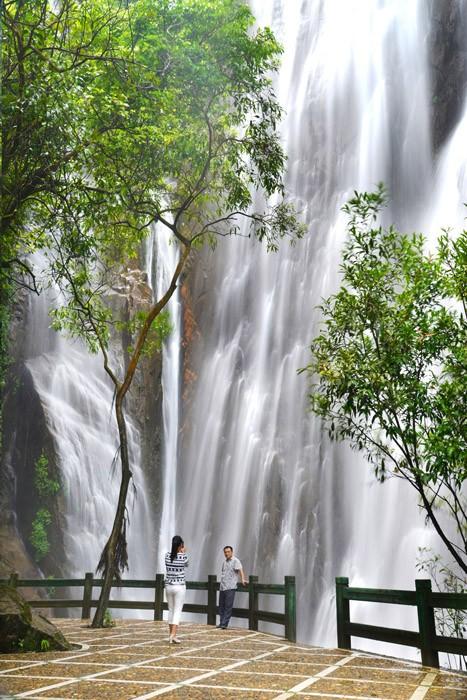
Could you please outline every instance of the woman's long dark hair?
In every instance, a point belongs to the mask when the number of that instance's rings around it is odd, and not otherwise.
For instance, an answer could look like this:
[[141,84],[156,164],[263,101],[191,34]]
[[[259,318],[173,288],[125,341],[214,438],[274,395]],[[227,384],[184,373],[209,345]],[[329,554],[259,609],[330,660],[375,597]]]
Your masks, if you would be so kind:
[[184,542],[182,538],[178,535],[177,535],[173,537],[172,542],[170,557],[172,562],[177,555],[179,547],[184,545]]

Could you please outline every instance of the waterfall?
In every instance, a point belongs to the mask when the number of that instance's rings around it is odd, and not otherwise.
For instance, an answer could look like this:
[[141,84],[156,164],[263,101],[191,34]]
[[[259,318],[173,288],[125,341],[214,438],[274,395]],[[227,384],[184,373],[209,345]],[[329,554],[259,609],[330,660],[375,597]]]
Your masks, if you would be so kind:
[[[180,296],[178,286],[167,306],[170,319],[171,331],[163,346],[162,382],[163,400],[163,444],[162,467],[163,495],[158,542],[158,571],[164,571],[165,551],[170,548],[171,538],[176,532],[175,506],[176,500],[176,476],[178,440],[180,392],[180,367],[181,311]],[[146,270],[150,284],[156,298],[160,298],[168,288],[177,264],[179,253],[171,232],[162,224],[157,224],[146,241]]]
[[[222,241],[214,252],[206,253],[191,281],[193,299],[203,299],[196,311],[199,339],[189,351],[190,370],[196,377],[183,410],[183,434],[177,476],[177,521],[191,551],[196,552],[191,576],[196,579],[219,571],[224,544],[231,544],[247,570],[265,581],[280,582],[284,575],[296,575],[298,590],[298,639],[323,645],[335,645],[334,576],[348,576],[352,586],[414,588],[418,546],[438,548],[438,540],[425,521],[409,485],[395,479],[379,485],[364,460],[344,445],[330,444],[320,422],[307,411],[307,381],[297,370],[309,363],[309,344],[319,328],[318,303],[337,288],[340,251],[345,238],[346,219],[340,209],[354,189],[371,190],[381,180],[387,185],[392,199],[384,218],[404,230],[425,229],[430,235],[442,225],[448,202],[449,224],[462,222],[461,203],[467,200],[465,169],[465,121],[461,122],[435,163],[432,156],[430,128],[430,79],[428,65],[429,4],[422,0],[296,0],[251,0],[259,25],[270,24],[286,49],[275,89],[287,113],[281,134],[289,157],[287,188],[309,226],[308,236],[293,249],[283,244],[278,254],[267,254],[257,242],[242,239]],[[416,611],[402,607],[351,603],[351,617],[360,622],[416,629]],[[386,652],[416,654],[400,647],[359,640],[360,647]]]
[[[91,356],[82,342],[69,340],[51,329],[48,313],[54,302],[53,294],[44,293],[30,300],[26,361],[45,414],[48,429],[52,438],[60,474],[61,490],[60,495],[63,499],[65,526],[63,537],[67,559],[62,568],[67,578],[82,578],[85,572],[94,570],[111,529],[115,513],[120,482],[120,463],[117,452],[118,436],[113,410],[113,388],[103,369],[103,361],[101,355]],[[129,453],[132,465],[134,489],[130,486],[128,501],[129,526],[128,530],[129,574],[131,578],[153,578],[155,563],[151,548],[148,552],[148,543],[152,541],[152,527],[147,488],[140,462],[140,436],[131,416],[127,416]],[[124,589],[112,592],[112,598],[148,598],[140,590]],[[118,368],[118,357],[111,357],[111,363]]]

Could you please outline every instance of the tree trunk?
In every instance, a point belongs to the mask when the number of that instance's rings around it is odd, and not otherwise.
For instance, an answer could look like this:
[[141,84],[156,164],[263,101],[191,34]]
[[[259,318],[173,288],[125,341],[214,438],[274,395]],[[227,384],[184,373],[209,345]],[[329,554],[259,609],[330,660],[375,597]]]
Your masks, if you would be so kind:
[[424,486],[420,479],[417,478],[415,487],[422,499],[423,505],[429,519],[451,555],[465,574],[467,574],[467,562],[462,558],[454,544],[449,539],[441,526],[425,493]]
[[98,568],[103,570],[103,582],[97,608],[91,626],[95,628],[103,626],[105,612],[108,605],[113,581],[127,567],[127,550],[125,533],[126,527],[125,511],[127,494],[132,475],[130,468],[127,437],[126,422],[123,406],[125,396],[130,387],[148,333],[153,321],[165,307],[176,289],[178,280],[191,250],[190,246],[186,245],[182,252],[168,288],[165,293],[153,306],[149,312],[145,323],[137,339],[135,350],[128,366],[124,381],[120,384],[108,365],[107,356],[104,350],[104,367],[116,388],[115,409],[120,441],[120,452],[122,471],[120,488],[117,508],[111,533],[102,553]]
[[126,541],[122,543],[122,538],[125,539],[125,521],[126,499],[130,482],[132,475],[129,462],[126,421],[123,408],[124,393],[117,392],[115,403],[115,408],[120,440],[120,452],[122,471],[120,488],[117,508],[111,533],[103,552],[100,564],[103,564],[103,582],[97,608],[91,626],[95,628],[103,626],[104,618],[110,596],[112,584],[115,576],[121,574],[117,554],[119,544],[125,548],[123,566],[126,566]]

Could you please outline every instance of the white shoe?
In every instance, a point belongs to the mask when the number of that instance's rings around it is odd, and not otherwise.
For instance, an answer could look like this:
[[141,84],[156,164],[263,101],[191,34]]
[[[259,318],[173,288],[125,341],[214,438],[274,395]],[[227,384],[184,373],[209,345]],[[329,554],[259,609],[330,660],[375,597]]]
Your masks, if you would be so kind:
[[175,644],[181,644],[181,641],[176,637],[175,636],[172,640],[172,643]]

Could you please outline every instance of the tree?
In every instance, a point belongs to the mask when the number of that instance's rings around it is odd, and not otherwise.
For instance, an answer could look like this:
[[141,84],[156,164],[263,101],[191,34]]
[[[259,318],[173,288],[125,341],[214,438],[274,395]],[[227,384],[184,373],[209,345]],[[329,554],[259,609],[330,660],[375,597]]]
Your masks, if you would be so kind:
[[[467,324],[467,231],[454,240],[446,232],[440,237],[436,254],[425,253],[426,243],[422,235],[403,235],[391,227],[386,229],[376,223],[377,215],[387,199],[381,185],[375,193],[356,194],[343,209],[350,215],[347,244],[343,248],[341,269],[342,281],[338,293],[326,299],[321,307],[324,327],[311,344],[312,362],[304,369],[311,378],[311,409],[326,422],[331,438],[348,441],[353,448],[364,453],[374,467],[376,476],[381,482],[389,475],[405,479],[417,492],[426,515],[461,570],[467,573],[467,502],[462,487],[467,474],[467,412],[465,401],[467,394]],[[444,523],[439,512],[441,505],[455,526],[455,536]]]
[[[132,476],[128,451],[125,400],[143,352],[161,332],[161,315],[175,288],[192,249],[229,235],[254,236],[274,251],[283,236],[294,240],[304,234],[290,205],[282,200],[285,159],[276,128],[282,113],[272,89],[270,74],[277,66],[281,49],[269,29],[252,31],[253,17],[245,4],[226,0],[136,0],[120,10],[120,3],[86,0],[91,11],[108,12],[112,20],[105,35],[106,59],[82,63],[84,97],[76,128],[80,138],[78,147],[69,146],[76,156],[57,166],[58,187],[45,188],[28,211],[28,237],[43,240],[51,279],[62,289],[66,303],[54,311],[54,327],[85,339],[90,350],[102,352],[105,370],[114,386],[116,423],[118,427],[122,473],[114,524],[98,565],[105,578],[92,626],[101,626],[113,581],[127,566],[126,527],[126,499]],[[133,340],[123,372],[112,366],[107,348],[112,328],[125,325],[105,299],[129,257],[135,257],[150,226],[158,221],[168,227],[179,247],[180,259],[166,292],[144,312],[139,312],[125,324]],[[81,19],[74,15],[56,31],[82,36]],[[46,5],[51,27],[56,25],[53,19],[58,7]],[[257,187],[264,194],[253,201],[252,191]],[[239,227],[243,218],[248,224],[246,228]]]
[[[93,192],[90,182],[82,176],[99,152],[111,132],[118,132],[123,90],[119,88],[123,77],[135,62],[131,47],[120,40],[128,26],[128,10],[120,4],[97,0],[64,0],[58,4],[47,0],[28,2],[24,0],[3,0],[1,7],[2,51],[1,94],[0,231],[2,246],[0,257],[0,279],[37,289],[36,281],[26,255],[48,245],[47,232],[31,225],[38,207],[59,201],[71,186],[85,197]],[[91,104],[95,108],[100,108],[107,118],[97,121],[87,107]],[[102,78],[106,74],[110,95],[104,94]],[[115,187],[112,194],[116,197],[119,190]]]

